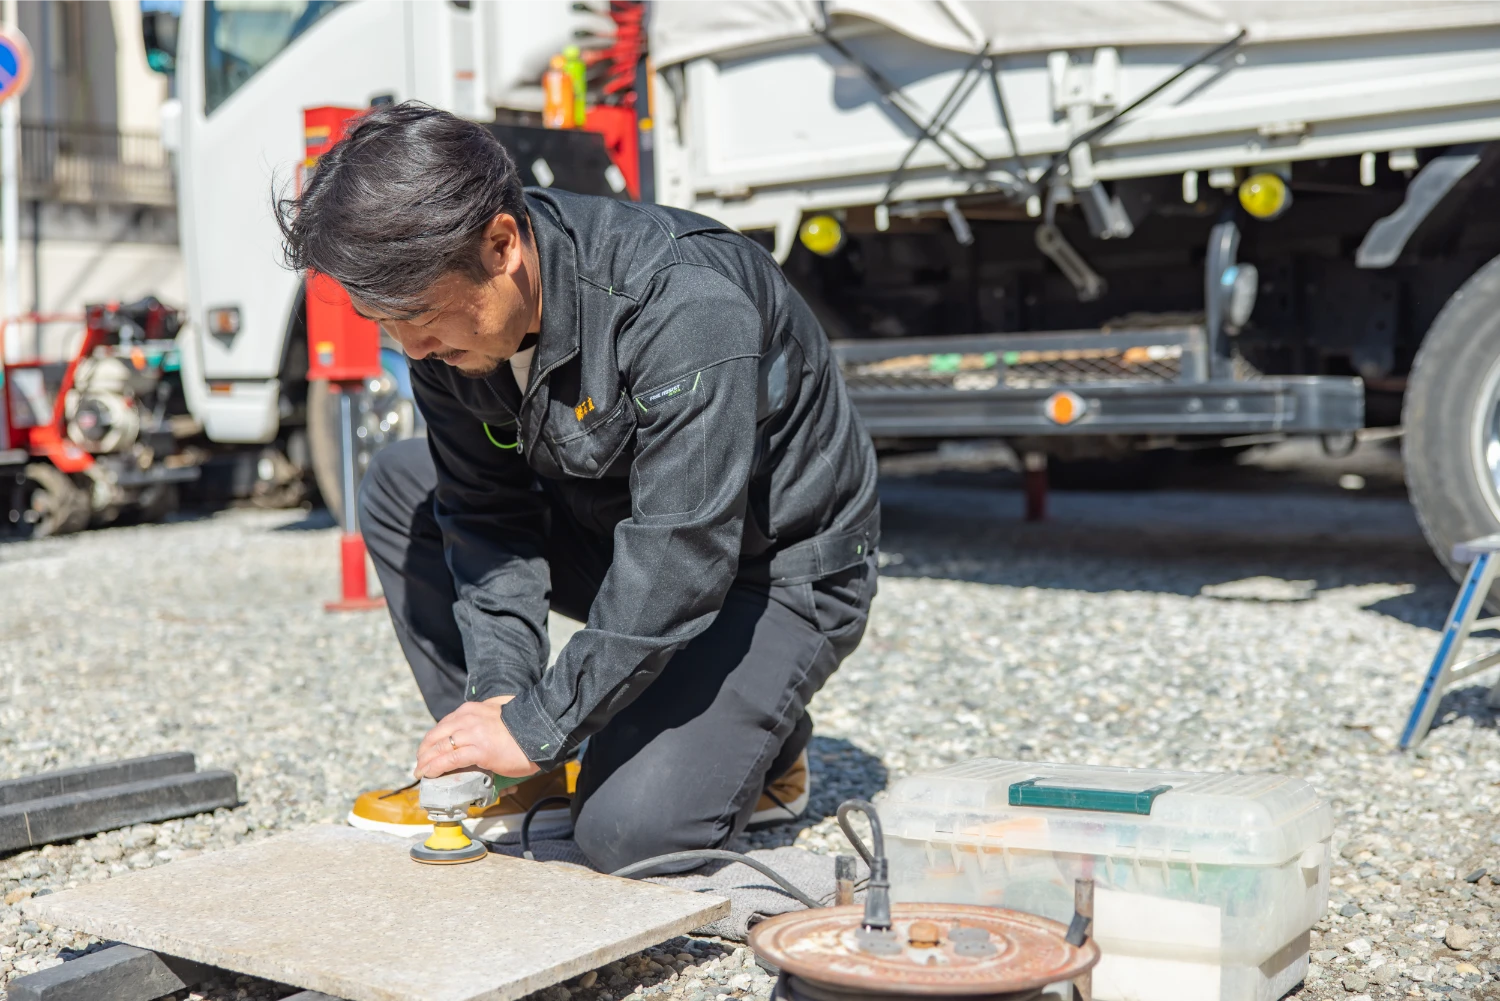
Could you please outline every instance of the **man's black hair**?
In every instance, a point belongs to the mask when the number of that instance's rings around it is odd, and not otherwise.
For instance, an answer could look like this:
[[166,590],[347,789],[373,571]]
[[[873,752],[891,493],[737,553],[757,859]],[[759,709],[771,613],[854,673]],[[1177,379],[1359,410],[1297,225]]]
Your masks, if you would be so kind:
[[519,172],[510,154],[485,127],[418,102],[411,101],[375,108],[354,121],[343,139],[322,155],[299,198],[272,196],[283,239],[284,262],[289,269],[314,271],[333,277],[356,299],[391,315],[411,316],[430,308],[423,295],[444,275],[457,272],[479,283],[489,278],[479,258],[482,234],[495,215],[505,212],[516,218],[522,233],[529,233]]

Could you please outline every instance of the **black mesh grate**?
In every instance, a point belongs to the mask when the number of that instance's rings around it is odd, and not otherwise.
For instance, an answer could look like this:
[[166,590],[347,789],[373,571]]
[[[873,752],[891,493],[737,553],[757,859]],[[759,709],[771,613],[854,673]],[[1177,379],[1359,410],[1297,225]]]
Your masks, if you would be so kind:
[[847,363],[842,367],[847,384],[854,389],[905,390],[942,389],[969,391],[1003,388],[1022,389],[1103,382],[1162,383],[1177,381],[1181,375],[1182,347],[1176,344],[1126,347],[949,354],[909,355],[873,362]]

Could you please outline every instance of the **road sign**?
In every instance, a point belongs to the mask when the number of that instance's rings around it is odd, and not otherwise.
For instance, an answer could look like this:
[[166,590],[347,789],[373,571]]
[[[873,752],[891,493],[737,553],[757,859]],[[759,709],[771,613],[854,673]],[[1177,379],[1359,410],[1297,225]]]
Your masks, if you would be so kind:
[[33,60],[30,48],[24,36],[16,29],[0,29],[0,102],[19,95],[26,89],[31,77]]

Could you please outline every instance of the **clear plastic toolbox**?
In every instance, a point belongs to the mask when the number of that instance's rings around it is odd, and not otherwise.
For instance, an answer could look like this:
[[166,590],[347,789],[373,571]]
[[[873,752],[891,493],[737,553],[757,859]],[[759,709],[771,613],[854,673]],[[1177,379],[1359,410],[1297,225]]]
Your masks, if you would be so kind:
[[1094,997],[1104,1001],[1274,1001],[1305,976],[1310,928],[1327,907],[1331,809],[1303,780],[1270,775],[1215,774],[979,759],[897,781],[880,801],[895,900],[975,903],[1021,910],[1066,922],[1072,917],[1075,878],[1096,880],[1094,933],[1105,956],[1095,972]]

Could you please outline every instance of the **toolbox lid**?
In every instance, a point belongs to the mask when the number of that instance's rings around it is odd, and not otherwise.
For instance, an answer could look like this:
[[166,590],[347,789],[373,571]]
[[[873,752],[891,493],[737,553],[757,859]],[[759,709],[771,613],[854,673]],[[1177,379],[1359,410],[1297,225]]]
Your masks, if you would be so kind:
[[1280,865],[1311,850],[1332,836],[1331,807],[1304,780],[1274,775],[1250,775],[1025,762],[981,758],[897,781],[880,800],[879,812],[887,837],[943,844],[1089,854],[1128,859],[1226,865]]

